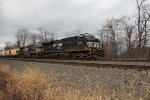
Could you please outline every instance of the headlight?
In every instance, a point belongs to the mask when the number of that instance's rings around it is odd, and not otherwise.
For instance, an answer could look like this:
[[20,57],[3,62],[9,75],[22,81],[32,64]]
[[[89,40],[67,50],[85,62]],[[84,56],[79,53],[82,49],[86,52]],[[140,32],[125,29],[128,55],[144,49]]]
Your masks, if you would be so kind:
[[93,47],[94,46],[93,42],[87,42],[87,46],[89,47]]
[[96,49],[97,45],[97,42],[94,42],[94,46]]
[[97,48],[98,44],[97,42],[87,42],[87,46],[90,47],[92,47]]

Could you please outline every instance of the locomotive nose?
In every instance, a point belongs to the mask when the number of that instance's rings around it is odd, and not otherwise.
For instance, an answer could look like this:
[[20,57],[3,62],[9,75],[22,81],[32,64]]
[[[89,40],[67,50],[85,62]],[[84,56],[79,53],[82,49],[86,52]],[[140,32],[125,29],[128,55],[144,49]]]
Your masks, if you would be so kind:
[[100,50],[102,49],[102,43],[98,42],[87,42],[87,47],[90,48],[94,48]]

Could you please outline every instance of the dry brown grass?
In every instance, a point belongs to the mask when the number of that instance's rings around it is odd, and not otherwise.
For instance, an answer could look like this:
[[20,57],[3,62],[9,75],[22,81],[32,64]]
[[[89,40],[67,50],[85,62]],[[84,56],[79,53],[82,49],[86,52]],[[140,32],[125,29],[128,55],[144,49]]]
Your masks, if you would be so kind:
[[29,68],[25,69],[21,72],[16,71],[9,68],[10,67],[6,65],[2,65],[0,68],[1,80],[0,86],[4,88],[1,90],[0,91],[0,100],[101,100],[101,96],[97,95],[85,95],[81,94],[81,92],[77,90],[68,89],[70,90],[65,90],[62,88],[54,84],[50,84],[52,80],[56,80],[55,77],[51,76],[49,76],[41,71],[40,69],[36,68]]
[[[13,69],[6,65],[1,65],[0,68],[0,100],[121,100],[119,99],[128,100],[137,100],[137,97],[136,99],[137,93],[135,92],[137,92],[134,85],[135,85],[135,80],[132,80],[130,84],[131,90],[130,92],[125,91],[120,94],[114,90],[109,90],[112,91],[110,94],[107,94],[103,89],[101,93],[102,94],[95,92],[97,91],[91,91],[94,95],[89,94],[85,95],[81,93],[82,92],[78,90],[74,90],[70,88],[69,89],[65,89],[61,87],[54,83],[58,80],[54,77],[56,76],[50,76],[41,71],[39,68],[31,67],[33,68],[27,68],[22,71],[17,71]],[[150,88],[149,85],[146,85],[144,89],[145,89],[146,92],[150,92]],[[87,76],[87,83],[85,84],[92,84],[90,80]],[[138,100],[145,100],[144,97],[140,96],[140,97]],[[100,87],[96,87],[99,89],[103,88],[102,86]],[[87,86],[86,88],[90,90],[89,86],[88,88]],[[137,78],[136,81],[138,78],[137,76]]]
[[7,88],[6,88],[8,83],[9,83],[8,79],[9,79],[11,71],[10,70],[9,66],[5,65],[4,66],[6,67],[0,66],[0,100],[7,100],[7,94],[8,96],[7,92]]

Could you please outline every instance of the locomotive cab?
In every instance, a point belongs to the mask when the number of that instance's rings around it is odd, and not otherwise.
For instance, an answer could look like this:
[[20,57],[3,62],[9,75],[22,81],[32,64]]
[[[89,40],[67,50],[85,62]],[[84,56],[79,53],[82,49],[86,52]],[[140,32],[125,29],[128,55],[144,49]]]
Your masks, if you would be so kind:
[[97,55],[103,57],[104,56],[103,51],[103,43],[96,38],[93,34],[85,33],[86,34],[81,34],[81,37],[85,39],[82,40],[84,40],[86,45],[85,50],[88,50],[90,52],[90,56],[93,55]]
[[103,46],[102,42],[97,39],[94,35],[86,33],[85,36],[86,41],[88,49],[89,48],[94,48],[100,50],[104,49],[103,48],[102,44]]

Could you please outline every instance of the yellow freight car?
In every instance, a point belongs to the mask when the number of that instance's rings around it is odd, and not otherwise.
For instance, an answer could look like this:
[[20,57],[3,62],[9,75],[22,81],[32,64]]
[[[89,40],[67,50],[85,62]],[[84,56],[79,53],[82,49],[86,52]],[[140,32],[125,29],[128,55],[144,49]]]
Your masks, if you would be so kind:
[[8,55],[13,56],[17,56],[19,54],[19,50],[21,49],[18,48],[14,48],[10,49],[10,54]]
[[10,56],[11,52],[10,53],[10,49],[6,49],[8,50],[5,50],[5,56]]
[[10,48],[12,49],[2,50],[1,53],[2,56],[7,56],[11,57],[16,56],[19,54],[19,48]]
[[1,56],[5,56],[6,55],[5,50],[2,50],[1,54],[3,55]]

